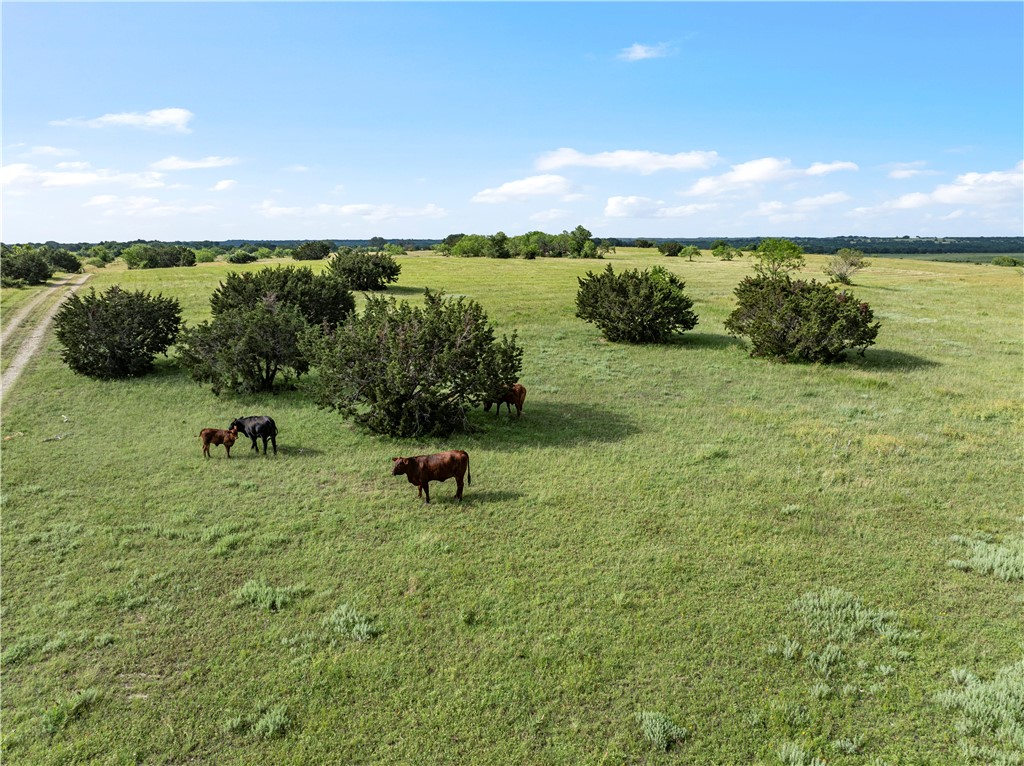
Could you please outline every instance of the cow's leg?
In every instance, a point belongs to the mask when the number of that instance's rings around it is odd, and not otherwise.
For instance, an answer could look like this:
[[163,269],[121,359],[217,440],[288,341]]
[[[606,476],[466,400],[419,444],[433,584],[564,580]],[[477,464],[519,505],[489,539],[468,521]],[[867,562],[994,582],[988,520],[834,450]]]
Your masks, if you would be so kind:
[[256,450],[258,454],[259,450],[259,449],[256,436],[250,436],[252,444],[251,449],[252,450]]
[[429,499],[429,482],[424,482],[421,486],[424,492],[425,498],[425,504],[429,504],[430,500]]
[[457,487],[456,498],[461,501],[463,496],[463,486],[464,488],[463,476],[457,474],[455,477],[457,483]]
[[227,454],[227,458],[230,459],[230,445],[225,444],[226,454]]
[[266,455],[267,453],[267,446],[268,438],[270,438],[266,436],[262,436],[261,439],[262,439],[263,449],[263,454]]
[[276,456],[277,452],[276,441],[276,436],[271,436],[270,439],[273,448],[273,452]]

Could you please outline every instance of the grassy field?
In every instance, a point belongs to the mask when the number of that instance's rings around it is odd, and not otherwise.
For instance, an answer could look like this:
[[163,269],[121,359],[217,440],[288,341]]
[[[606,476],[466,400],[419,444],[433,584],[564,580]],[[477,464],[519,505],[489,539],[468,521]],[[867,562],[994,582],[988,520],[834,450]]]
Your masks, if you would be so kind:
[[[475,411],[475,434],[418,444],[367,435],[292,392],[250,398],[216,397],[165,360],[154,375],[132,382],[95,382],[69,373],[52,338],[4,400],[2,428],[2,756],[5,763],[314,764],[811,764],[1020,763],[1024,755],[1024,519],[1022,515],[1022,270],[967,264],[875,259],[851,289],[883,322],[878,346],[831,368],[754,361],[722,327],[749,262],[669,259],[624,249],[608,260],[617,268],[664,264],[685,279],[701,323],[674,344],[652,348],[610,344],[574,316],[575,279],[604,262],[463,260],[408,255],[395,294],[414,301],[427,286],[479,300],[501,332],[519,330],[528,394],[522,420]],[[178,297],[189,323],[208,317],[208,295],[227,271],[262,267],[204,264],[191,269],[98,272],[88,283],[100,290],[115,282]],[[459,505],[451,481],[435,487],[428,507],[403,477],[390,477],[390,458],[451,448],[469,451],[473,481]],[[278,457],[257,455],[239,441],[232,459],[202,459],[197,433],[249,414],[271,414],[280,426]],[[665,753],[648,741],[639,713],[657,713],[687,732]],[[823,258],[811,256],[805,273],[820,278]],[[647,715],[647,733],[658,740],[658,719]]]

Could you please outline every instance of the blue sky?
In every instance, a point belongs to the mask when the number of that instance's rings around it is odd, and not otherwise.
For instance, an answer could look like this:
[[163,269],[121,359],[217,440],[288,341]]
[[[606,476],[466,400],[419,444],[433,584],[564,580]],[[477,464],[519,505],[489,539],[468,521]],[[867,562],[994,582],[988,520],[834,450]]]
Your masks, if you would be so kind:
[[561,231],[582,224],[599,236],[1022,235],[1024,132],[1024,6],[1020,3],[225,3],[3,3],[3,241],[156,239],[442,237],[450,233]]

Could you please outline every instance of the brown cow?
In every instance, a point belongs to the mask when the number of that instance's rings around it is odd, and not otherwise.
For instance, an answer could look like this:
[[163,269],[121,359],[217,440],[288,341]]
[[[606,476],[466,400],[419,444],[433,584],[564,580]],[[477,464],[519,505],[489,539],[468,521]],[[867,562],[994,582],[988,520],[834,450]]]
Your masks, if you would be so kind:
[[456,498],[462,501],[463,491],[463,476],[471,486],[468,452],[460,450],[451,451],[429,455],[393,458],[393,475],[405,474],[409,482],[419,487],[418,497],[425,494],[425,502],[429,504],[429,481],[443,481],[454,477],[457,484]]
[[[498,405],[496,415],[500,413],[500,409],[503,403],[507,405],[509,414],[511,414],[512,405],[515,405],[517,412],[517,417],[521,417],[521,414],[526,394],[526,387],[518,383],[514,383],[508,390],[498,401]],[[493,403],[492,401],[485,401],[484,406],[485,412],[488,412]]]
[[211,428],[201,429],[200,437],[203,454],[208,458],[210,457],[210,446],[222,444],[225,446],[227,457],[230,458],[230,450],[234,443],[237,437],[237,428],[233,427],[229,430]]

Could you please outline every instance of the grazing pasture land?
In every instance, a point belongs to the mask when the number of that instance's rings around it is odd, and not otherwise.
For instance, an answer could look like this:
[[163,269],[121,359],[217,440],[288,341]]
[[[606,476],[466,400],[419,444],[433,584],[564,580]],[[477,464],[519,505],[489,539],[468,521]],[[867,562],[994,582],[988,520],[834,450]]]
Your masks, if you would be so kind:
[[[783,365],[752,359],[722,328],[750,260],[668,259],[647,251],[621,250],[609,259],[616,269],[663,265],[684,279],[700,323],[669,346],[613,345],[573,315],[578,276],[604,268],[602,261],[449,259],[425,255],[401,256],[402,276],[390,293],[417,302],[426,286],[479,300],[500,332],[519,331],[528,397],[521,419],[475,410],[473,435],[418,442],[374,437],[311,405],[299,390],[255,397],[214,396],[162,358],[155,374],[131,382],[99,382],[75,376],[62,364],[52,335],[2,403],[2,757],[5,763],[768,764],[944,764],[1021,762],[1024,688],[1021,269],[877,258],[850,289],[883,323],[877,347],[834,366]],[[213,263],[185,269],[97,272],[86,287],[116,284],[177,297],[191,325],[209,317],[208,296],[226,272],[262,268]],[[393,456],[466,449],[473,477],[460,505],[452,481],[434,485],[429,507],[390,469]],[[202,457],[198,431],[261,413],[277,420],[279,455],[257,455],[240,439],[231,459]],[[803,274],[820,279],[823,257],[810,256]]]

